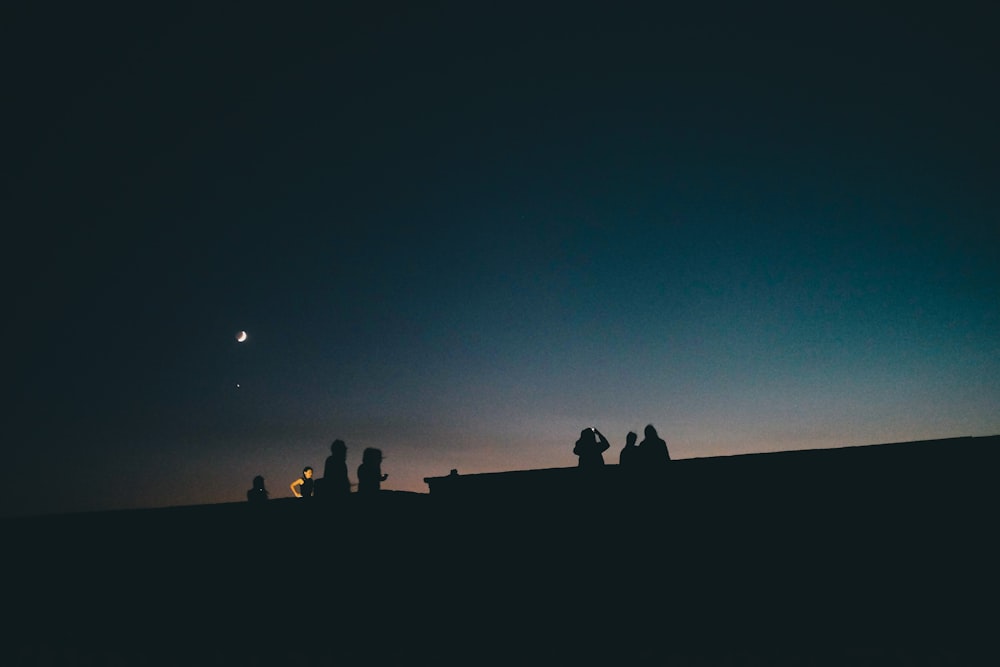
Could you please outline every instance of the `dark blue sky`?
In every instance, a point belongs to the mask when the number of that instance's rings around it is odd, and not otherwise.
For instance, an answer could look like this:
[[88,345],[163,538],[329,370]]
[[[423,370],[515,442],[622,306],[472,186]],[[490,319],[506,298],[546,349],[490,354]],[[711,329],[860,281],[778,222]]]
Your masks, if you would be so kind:
[[427,476],[576,465],[571,446],[584,426],[596,425],[612,440],[611,463],[629,432],[653,422],[678,458],[1000,433],[1000,234],[996,10],[979,3],[943,7],[704,3],[688,8],[637,5],[434,3],[432,7],[149,7],[58,4],[3,10],[6,114],[3,192],[6,246],[9,453],[0,480],[2,514],[157,506],[240,500],[257,473],[279,497],[306,463],[320,468],[334,437],[346,440],[352,480],[364,446],[383,448],[388,488],[425,492]]

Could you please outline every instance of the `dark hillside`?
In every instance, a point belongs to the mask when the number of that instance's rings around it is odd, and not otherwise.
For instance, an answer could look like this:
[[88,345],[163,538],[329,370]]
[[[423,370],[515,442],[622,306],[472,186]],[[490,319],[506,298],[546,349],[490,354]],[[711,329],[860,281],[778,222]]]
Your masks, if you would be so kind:
[[489,663],[546,664],[602,657],[620,664],[697,664],[758,664],[825,659],[825,664],[948,664],[998,653],[992,644],[997,620],[996,465],[1000,436],[671,462],[668,469],[629,476],[613,465],[589,477],[571,469],[428,478],[430,494],[386,492],[366,504],[356,494],[341,508],[285,498],[257,507],[244,504],[45,517],[3,522],[10,557],[7,604],[14,614],[6,644],[24,664],[39,664],[45,652],[73,655],[80,662],[140,655],[150,664],[287,664],[297,655],[313,664]]

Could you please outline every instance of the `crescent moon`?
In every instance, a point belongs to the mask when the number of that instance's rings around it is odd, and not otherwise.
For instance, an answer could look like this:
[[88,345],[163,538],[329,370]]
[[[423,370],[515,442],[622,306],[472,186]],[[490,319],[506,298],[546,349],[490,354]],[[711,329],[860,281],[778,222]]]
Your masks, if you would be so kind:
[[246,331],[240,331],[236,336],[236,340],[239,342],[243,342],[247,340],[247,335]]

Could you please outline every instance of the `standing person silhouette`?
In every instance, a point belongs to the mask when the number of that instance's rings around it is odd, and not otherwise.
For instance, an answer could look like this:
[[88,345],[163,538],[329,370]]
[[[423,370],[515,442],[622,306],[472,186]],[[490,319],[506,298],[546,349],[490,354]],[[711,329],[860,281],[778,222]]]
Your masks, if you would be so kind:
[[604,466],[603,452],[610,448],[610,442],[595,428],[586,428],[581,431],[580,437],[574,445],[573,453],[578,456],[578,467],[588,469]]
[[650,424],[645,427],[644,436],[644,440],[638,444],[639,457],[644,467],[651,468],[663,465],[671,461],[669,451],[666,443],[663,439],[659,437],[654,425]]
[[357,469],[358,487],[358,493],[364,495],[370,495],[380,491],[380,484],[387,479],[388,475],[381,472],[381,463],[384,458],[380,449],[369,447],[363,451],[362,462]]
[[323,477],[323,496],[328,500],[341,498],[350,494],[351,485],[348,474],[348,470],[346,461],[347,449],[346,443],[340,439],[335,439],[330,447],[331,454],[326,458]]
[[290,488],[296,498],[312,498],[314,490],[313,468],[309,466],[305,466],[302,472],[302,476],[291,483]]

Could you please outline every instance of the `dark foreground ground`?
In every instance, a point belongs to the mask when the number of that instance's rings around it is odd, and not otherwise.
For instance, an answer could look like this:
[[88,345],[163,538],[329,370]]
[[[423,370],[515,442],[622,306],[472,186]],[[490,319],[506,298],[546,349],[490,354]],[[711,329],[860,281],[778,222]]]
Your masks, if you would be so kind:
[[259,508],[238,504],[7,520],[2,525],[6,553],[2,665],[257,665],[456,664],[773,665],[942,665],[997,664],[998,576],[996,465],[998,438],[977,438],[855,451],[680,461],[662,474],[626,478],[615,466],[592,478],[573,470],[550,471],[550,484],[527,483],[516,475],[479,480],[481,492],[415,494],[386,492],[366,503],[354,495],[342,507],[286,499]]

